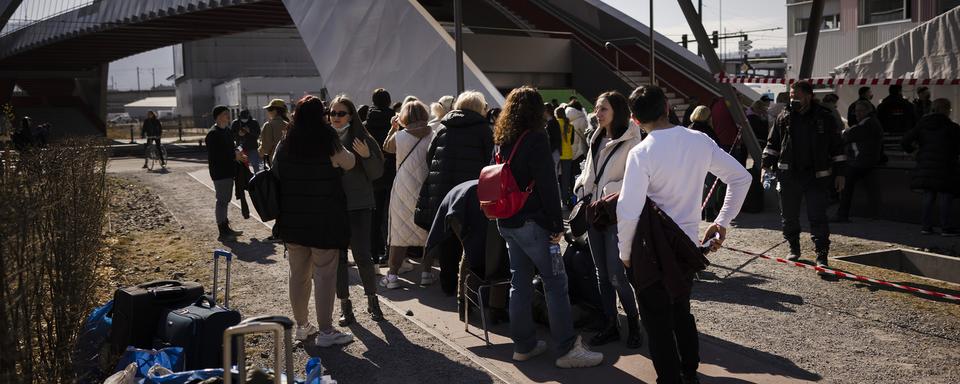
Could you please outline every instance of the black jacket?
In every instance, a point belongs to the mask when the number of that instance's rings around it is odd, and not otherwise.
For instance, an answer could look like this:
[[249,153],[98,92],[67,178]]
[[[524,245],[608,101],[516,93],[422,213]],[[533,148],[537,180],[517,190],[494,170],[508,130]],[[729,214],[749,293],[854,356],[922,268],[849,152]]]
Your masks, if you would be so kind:
[[158,137],[162,136],[162,125],[158,118],[148,118],[143,121],[142,128],[141,137]]
[[415,223],[422,228],[429,229],[439,205],[448,192],[455,186],[465,181],[478,179],[481,169],[490,163],[493,146],[493,135],[486,118],[478,113],[468,110],[454,110],[447,114],[441,121],[442,126],[436,133],[430,144],[427,155],[429,172],[420,192],[415,213]]
[[883,99],[877,108],[877,116],[884,131],[890,133],[902,133],[910,130],[914,128],[916,121],[912,103],[898,95],[889,95]]
[[208,166],[210,175],[212,180],[232,179],[236,176],[237,164],[234,149],[234,140],[233,135],[228,128],[219,128],[215,125],[209,129],[205,139],[208,155]]
[[278,176],[280,187],[280,212],[277,222],[279,236],[284,242],[322,249],[347,249],[350,238],[350,227],[348,223],[346,195],[341,184],[343,171],[333,166],[329,157],[320,154],[306,158],[298,158],[289,153],[286,142],[282,140],[276,151],[275,167],[270,170]]
[[505,243],[496,228],[496,223],[489,220],[481,210],[477,194],[478,180],[472,180],[460,184],[453,188],[443,200],[430,230],[425,249],[427,253],[442,245],[446,239],[455,236],[460,240],[465,257],[471,270],[479,276],[491,279],[509,275],[509,262],[504,251]]
[[931,112],[932,104],[932,100],[923,100],[918,98],[913,101],[914,113],[916,119],[918,120],[925,116]]
[[[367,119],[364,123],[367,130],[382,148],[390,130],[391,126],[391,119],[395,114],[393,110],[386,108],[382,109],[374,106],[370,108]],[[373,183],[375,190],[383,190],[390,189],[394,180],[396,171],[396,154],[383,152],[384,166],[382,175],[377,179]]]
[[689,129],[704,133],[716,142],[718,139],[714,130],[712,126],[705,122],[693,122],[689,125]]
[[849,145],[852,156],[849,157],[849,165],[853,167],[864,168],[871,168],[881,163],[883,156],[883,131],[876,117],[871,115],[864,120],[843,131],[842,138],[845,144]]
[[[259,138],[261,131],[261,126],[257,121],[251,118],[245,123],[239,119],[235,119],[231,125],[231,132],[234,134],[237,145],[242,146],[245,151],[253,150],[257,150],[259,146]],[[248,132],[241,137],[240,132],[241,128],[247,128]]]
[[706,268],[710,263],[700,250],[674,221],[648,198],[638,221],[630,257],[634,289],[641,290],[660,281],[673,298],[689,295],[692,288],[694,274]]
[[[500,226],[511,228],[518,228],[524,225],[528,220],[532,220],[551,233],[560,233],[564,232],[561,209],[561,202],[558,181],[547,138],[545,133],[541,128],[528,133],[521,143],[511,163],[511,170],[518,186],[525,188],[529,185],[531,180],[535,180],[535,185],[524,206],[517,214],[512,217],[498,220]],[[501,146],[499,150],[502,161],[506,162],[513,148],[515,143],[509,143]]]
[[[803,114],[788,107],[777,118],[776,122],[770,132],[762,158],[762,167],[767,168],[773,168],[791,174],[808,171],[818,178],[834,175],[845,176],[846,157],[842,140],[833,113],[828,109],[814,102]],[[795,148],[793,137],[795,131],[800,129],[807,130],[803,133],[809,135],[809,144],[813,148]],[[808,170],[797,170],[795,164],[809,162],[813,168]]]
[[556,119],[549,119],[546,124],[546,130],[549,137],[551,151],[559,153],[561,151],[562,141],[562,136],[560,128],[559,123]]
[[920,119],[914,129],[905,134],[902,141],[903,149],[907,152],[914,152],[916,143],[920,145],[916,157],[917,166],[911,181],[911,188],[915,190],[926,190],[953,193],[960,193],[960,175],[957,168],[960,155],[960,125],[951,121],[948,116],[941,114],[930,114]]
[[871,108],[875,111],[876,109],[871,101],[865,98],[860,98],[855,101],[849,105],[848,109],[847,118],[847,126],[851,127],[857,124],[858,122],[855,111],[856,106],[858,102],[865,101],[870,104]]

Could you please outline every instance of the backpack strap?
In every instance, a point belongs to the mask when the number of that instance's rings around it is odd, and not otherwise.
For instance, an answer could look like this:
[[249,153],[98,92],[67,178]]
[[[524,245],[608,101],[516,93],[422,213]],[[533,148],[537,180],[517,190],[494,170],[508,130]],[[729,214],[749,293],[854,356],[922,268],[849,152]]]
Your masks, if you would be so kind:
[[524,138],[530,131],[529,129],[523,132],[517,140],[512,149],[509,157],[506,162],[508,166],[511,162],[513,157],[518,149]]

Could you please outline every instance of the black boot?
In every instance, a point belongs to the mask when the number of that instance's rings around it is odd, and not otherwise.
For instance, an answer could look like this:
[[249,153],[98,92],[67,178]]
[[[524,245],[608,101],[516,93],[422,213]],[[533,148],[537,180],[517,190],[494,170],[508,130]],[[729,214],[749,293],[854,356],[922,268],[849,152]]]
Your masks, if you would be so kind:
[[792,261],[799,261],[801,254],[801,250],[799,240],[789,240],[789,255],[787,260]]
[[620,339],[619,329],[616,318],[608,321],[606,328],[589,340],[589,346],[600,346]]
[[374,295],[367,295],[368,303],[367,313],[371,314],[371,318],[375,321],[379,322],[384,320],[384,316],[382,311],[379,305],[378,296],[374,294]]
[[356,320],[353,314],[352,305],[351,301],[348,299],[341,299],[341,310],[342,314],[338,322],[339,326],[344,327],[353,324]]
[[218,223],[218,229],[219,233],[218,240],[223,241],[231,241],[236,239],[236,235],[230,230],[226,223]]
[[628,316],[627,319],[628,331],[628,335],[626,343],[627,348],[632,349],[636,349],[641,347],[644,340],[643,335],[640,329],[639,322],[639,314],[634,316]]
[[233,235],[234,236],[239,236],[243,234],[243,231],[237,231],[232,229],[229,225],[229,221],[227,221],[223,223],[223,224],[225,231]]

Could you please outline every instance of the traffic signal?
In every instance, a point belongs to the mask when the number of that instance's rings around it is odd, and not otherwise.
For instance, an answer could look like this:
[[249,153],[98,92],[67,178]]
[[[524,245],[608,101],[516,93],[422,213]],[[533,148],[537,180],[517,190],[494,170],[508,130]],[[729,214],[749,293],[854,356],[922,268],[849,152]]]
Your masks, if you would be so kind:
[[712,34],[712,44],[714,48],[719,48],[719,36],[718,31],[713,31]]
[[681,43],[682,47],[684,48],[688,48],[688,36],[687,34],[683,34],[682,36]]

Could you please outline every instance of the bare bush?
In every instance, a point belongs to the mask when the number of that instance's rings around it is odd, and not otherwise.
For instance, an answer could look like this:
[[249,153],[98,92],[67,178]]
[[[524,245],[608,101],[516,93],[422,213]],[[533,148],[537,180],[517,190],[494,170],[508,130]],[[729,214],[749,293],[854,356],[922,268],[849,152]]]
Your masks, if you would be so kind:
[[97,282],[96,271],[104,261],[101,252],[108,200],[106,182],[107,153],[103,143],[95,139],[70,139],[50,148],[19,153],[4,150],[0,172],[0,274],[4,282],[0,297],[0,383],[64,383],[76,381],[71,368],[70,353],[85,315],[95,306],[94,295]]

